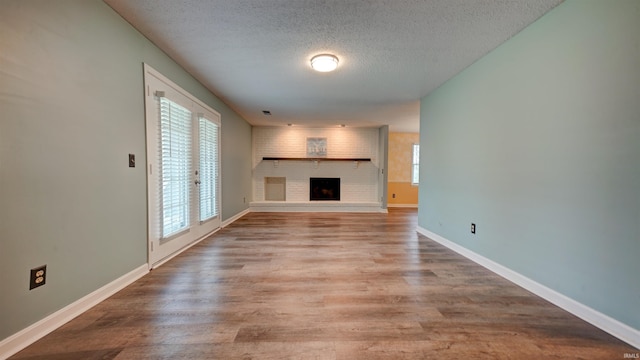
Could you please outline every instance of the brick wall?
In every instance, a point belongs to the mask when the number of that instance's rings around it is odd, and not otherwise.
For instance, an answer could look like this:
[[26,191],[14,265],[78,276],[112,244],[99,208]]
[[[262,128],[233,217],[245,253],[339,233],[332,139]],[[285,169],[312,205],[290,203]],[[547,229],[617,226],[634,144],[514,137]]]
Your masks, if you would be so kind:
[[[341,202],[378,202],[378,142],[379,132],[377,128],[339,128],[253,127],[253,201],[264,201],[264,177],[286,177],[286,201],[309,201],[309,177],[341,177]],[[320,161],[316,162],[309,160],[263,161],[262,157],[290,157],[303,158],[307,157],[306,141],[308,137],[327,138],[327,158],[372,158],[371,162],[335,161]]]

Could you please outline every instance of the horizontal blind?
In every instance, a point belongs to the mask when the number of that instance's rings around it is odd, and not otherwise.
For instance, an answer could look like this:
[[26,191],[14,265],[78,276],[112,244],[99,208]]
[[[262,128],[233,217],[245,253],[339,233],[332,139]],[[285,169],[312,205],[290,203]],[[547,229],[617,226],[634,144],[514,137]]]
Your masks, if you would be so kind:
[[160,102],[161,170],[161,206],[162,238],[165,238],[189,228],[189,215],[191,179],[191,143],[192,131],[191,126],[192,118],[189,110],[166,98],[161,97]]
[[213,122],[201,116],[199,119],[199,134],[200,176],[200,193],[199,197],[200,207],[200,221],[204,221],[218,215],[217,201],[219,169],[218,145],[219,131],[219,126]]

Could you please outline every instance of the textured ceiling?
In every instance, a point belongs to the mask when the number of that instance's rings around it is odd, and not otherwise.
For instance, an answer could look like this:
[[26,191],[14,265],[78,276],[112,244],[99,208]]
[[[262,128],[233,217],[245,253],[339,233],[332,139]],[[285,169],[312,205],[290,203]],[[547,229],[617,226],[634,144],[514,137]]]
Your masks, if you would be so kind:
[[[307,126],[327,126],[341,124],[352,126],[377,126],[388,124],[393,132],[417,132],[419,125],[419,99],[427,94],[559,4],[563,0],[104,0],[116,11],[252,124],[257,125],[284,125],[288,123]],[[309,62],[311,57],[320,53],[331,53],[339,56],[340,64],[335,72],[322,74],[312,71]],[[271,110],[272,116],[264,116],[261,110]]]

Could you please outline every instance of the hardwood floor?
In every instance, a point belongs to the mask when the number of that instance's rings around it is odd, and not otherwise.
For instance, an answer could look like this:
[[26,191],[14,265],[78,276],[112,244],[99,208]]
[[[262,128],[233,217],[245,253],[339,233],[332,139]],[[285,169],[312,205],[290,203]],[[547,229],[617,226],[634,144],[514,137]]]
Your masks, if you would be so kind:
[[434,242],[416,233],[416,211],[411,209],[391,209],[389,214],[321,213],[251,213],[192,248],[16,355],[12,359],[441,359],[622,359],[625,353],[637,354],[638,350],[520,288]]

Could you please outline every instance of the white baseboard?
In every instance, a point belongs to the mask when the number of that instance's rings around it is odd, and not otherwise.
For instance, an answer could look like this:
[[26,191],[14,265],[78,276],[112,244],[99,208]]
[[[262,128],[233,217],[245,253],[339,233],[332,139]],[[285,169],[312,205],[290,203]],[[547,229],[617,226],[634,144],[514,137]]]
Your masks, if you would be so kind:
[[226,227],[239,219],[245,215],[251,212],[251,210],[252,209],[248,208],[243,211],[237,214],[230,218],[223,221],[221,225],[222,228]]
[[154,269],[159,267],[190,248],[217,232],[221,229],[229,225],[251,211],[250,209],[247,209],[222,222],[220,227],[215,229],[198,239],[180,249],[164,258],[154,264],[150,264],[150,268]]
[[375,202],[355,202],[333,201],[256,201],[250,203],[251,211],[254,212],[381,212],[381,203]]
[[0,359],[5,359],[15,354],[56,329],[78,316],[142,277],[149,272],[147,264],[144,264],[119,278],[87,295],[61,309],[0,342]]
[[446,239],[439,235],[421,227],[417,227],[417,232],[441,244],[506,279],[533,293],[595,326],[629,344],[640,349],[640,331],[587,306],[541,284],[466,248]]
[[418,204],[396,204],[388,203],[387,206],[389,208],[418,208]]
[[190,248],[194,246],[203,240],[209,237],[223,228],[229,225],[250,212],[251,212],[250,207],[241,212],[226,220],[222,222],[219,228],[217,228],[191,243],[162,259],[156,263],[149,265],[152,270],[162,265]]
[[152,264],[148,264],[150,270],[155,269],[164,264],[202,241],[222,229],[222,227],[219,227],[206,234],[192,242],[161,259],[155,263]]
[[159,267],[190,248],[194,246],[205,239],[209,237],[223,228],[229,225],[248,213],[251,212],[251,209],[245,209],[245,210],[222,222],[219,228],[217,228],[196,240],[164,258],[153,264],[149,264],[150,269],[154,269]]

